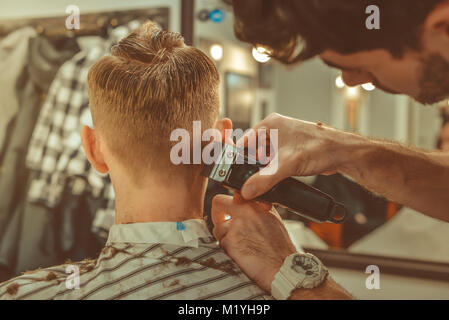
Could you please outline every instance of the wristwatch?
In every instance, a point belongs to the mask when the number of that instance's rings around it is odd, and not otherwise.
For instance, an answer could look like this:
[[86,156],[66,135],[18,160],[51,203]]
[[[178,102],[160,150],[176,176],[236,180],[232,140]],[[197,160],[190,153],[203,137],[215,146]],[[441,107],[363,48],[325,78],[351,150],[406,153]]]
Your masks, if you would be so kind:
[[271,286],[272,296],[278,300],[284,300],[288,299],[293,291],[299,288],[310,289],[315,288],[322,284],[328,275],[328,271],[327,269],[318,258],[311,254],[307,253],[296,253],[287,257],[278,273],[276,274]]

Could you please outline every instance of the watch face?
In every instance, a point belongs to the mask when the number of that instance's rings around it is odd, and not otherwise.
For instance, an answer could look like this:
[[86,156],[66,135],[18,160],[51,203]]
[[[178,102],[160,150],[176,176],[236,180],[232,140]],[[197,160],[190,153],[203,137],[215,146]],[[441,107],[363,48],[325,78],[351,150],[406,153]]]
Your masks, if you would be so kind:
[[304,255],[297,255],[293,257],[292,265],[291,268],[295,271],[299,273],[305,273],[305,275],[310,276],[315,276],[319,275],[320,271],[320,267],[318,262],[316,261],[311,257]]

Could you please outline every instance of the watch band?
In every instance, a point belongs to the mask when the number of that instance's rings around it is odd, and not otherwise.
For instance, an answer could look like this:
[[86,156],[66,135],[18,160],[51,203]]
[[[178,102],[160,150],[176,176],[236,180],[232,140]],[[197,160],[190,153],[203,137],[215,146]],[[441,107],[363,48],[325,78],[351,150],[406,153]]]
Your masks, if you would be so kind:
[[296,253],[287,257],[279,271],[275,276],[271,286],[271,292],[273,297],[278,300],[284,300],[288,299],[294,290],[300,288],[306,288],[310,289],[318,286],[326,279],[328,272],[327,270],[318,258],[308,253]]
[[287,300],[290,296],[292,292],[296,289],[296,286],[292,285],[281,272],[278,272],[275,276],[275,277],[271,285],[271,293],[273,297],[277,300]]

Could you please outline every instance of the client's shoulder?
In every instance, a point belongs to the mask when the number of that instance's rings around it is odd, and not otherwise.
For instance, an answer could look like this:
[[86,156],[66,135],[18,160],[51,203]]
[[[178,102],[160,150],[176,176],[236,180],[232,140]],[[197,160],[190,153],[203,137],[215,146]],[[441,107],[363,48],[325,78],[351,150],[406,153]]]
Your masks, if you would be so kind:
[[124,294],[136,299],[145,297],[145,299],[227,299],[264,299],[266,293],[247,277],[233,260],[217,245],[200,241],[199,247],[180,247],[165,245],[160,246],[165,253],[161,258],[160,265],[154,268],[151,275],[145,274],[149,277],[141,289],[146,288],[139,293],[133,290]]
[[70,274],[70,270],[66,268],[70,265],[61,265],[52,267],[33,270],[25,272],[21,275],[6,281],[0,284],[0,299],[51,299],[55,292],[59,288],[61,284],[64,285],[67,279]]

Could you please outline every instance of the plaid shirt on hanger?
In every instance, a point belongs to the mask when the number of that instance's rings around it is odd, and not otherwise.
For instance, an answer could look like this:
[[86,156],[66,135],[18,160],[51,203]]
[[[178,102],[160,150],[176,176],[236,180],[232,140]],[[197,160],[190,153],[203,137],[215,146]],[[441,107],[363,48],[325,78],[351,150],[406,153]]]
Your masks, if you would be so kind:
[[118,27],[111,32],[110,39],[81,52],[61,66],[50,88],[36,124],[30,143],[26,161],[27,167],[33,171],[27,198],[29,202],[41,203],[50,208],[55,208],[61,201],[64,191],[67,190],[76,196],[85,193],[104,200],[104,207],[97,210],[92,227],[93,232],[106,239],[109,228],[114,224],[115,208],[115,195],[108,175],[101,175],[91,166],[87,159],[82,146],[80,134],[82,126],[87,125],[92,127],[92,120],[89,108],[89,100],[87,88],[87,76],[89,68],[99,59],[110,52],[110,47],[137,26],[135,21],[125,26]]

